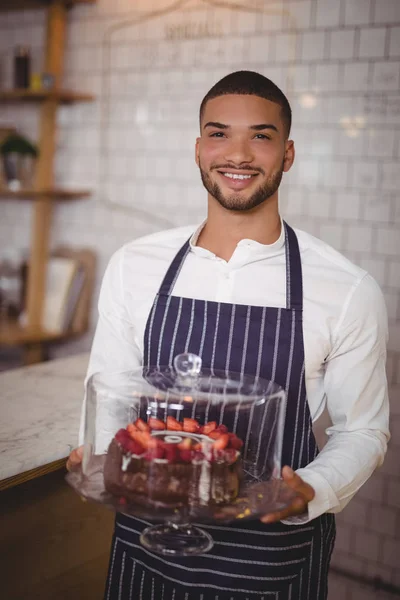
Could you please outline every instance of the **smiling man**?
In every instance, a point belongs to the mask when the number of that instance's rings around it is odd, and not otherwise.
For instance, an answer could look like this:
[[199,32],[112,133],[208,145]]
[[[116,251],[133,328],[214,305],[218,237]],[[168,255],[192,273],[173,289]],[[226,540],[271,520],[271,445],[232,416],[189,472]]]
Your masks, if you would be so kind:
[[[196,142],[196,161],[209,198],[207,220],[194,231],[189,227],[158,233],[127,244],[112,257],[104,277],[99,304],[99,320],[92,351],[88,375],[98,371],[124,371],[140,365],[169,364],[175,355],[188,351],[201,355],[204,366],[273,379],[285,388],[288,396],[284,433],[282,477],[298,494],[290,507],[261,519],[229,526],[209,525],[215,544],[210,552],[198,557],[172,558],[152,555],[140,545],[139,535],[149,523],[118,513],[105,596],[108,600],[326,600],[328,568],[335,535],[334,514],[343,508],[384,459],[388,437],[388,406],[385,366],[387,323],[383,297],[373,278],[323,242],[286,224],[279,215],[278,190],[283,175],[294,162],[294,143],[290,140],[291,110],[285,95],[267,77],[243,70],[224,77],[207,93],[200,108],[200,136]],[[329,441],[319,453],[311,426],[327,406],[333,425],[328,429]],[[80,461],[81,451],[72,452],[68,466]]]
[[[289,142],[289,147],[285,150],[288,154],[285,170],[285,159],[283,144],[284,137],[282,133],[288,134],[289,123],[283,124],[281,115],[282,109],[276,104],[268,100],[255,96],[229,95],[229,99],[225,96],[203,101],[200,112],[201,128],[204,135],[196,141],[196,161],[200,169],[202,181],[210,196],[219,202],[221,206],[230,210],[239,211],[252,210],[276,193],[281,182],[283,171],[290,169],[294,156],[293,142]],[[266,102],[268,102],[269,114],[272,119],[271,123],[248,124],[247,111],[261,120],[265,115]],[[224,115],[231,124],[222,123],[218,121],[208,121],[202,124],[205,112]],[[223,164],[227,149],[220,142],[233,139],[237,146],[229,149],[230,162]],[[248,191],[250,194],[224,194],[221,188],[224,184],[232,191]],[[251,146],[247,142],[249,138],[259,143]],[[239,167],[231,162],[239,156]],[[287,119],[290,120],[290,108],[288,107]],[[271,152],[271,147],[276,149],[276,153]],[[267,145],[265,141],[276,142]],[[242,116],[242,122],[237,118]],[[212,177],[216,174],[222,177]],[[200,148],[202,155],[200,162]],[[281,129],[279,133],[278,124]]]

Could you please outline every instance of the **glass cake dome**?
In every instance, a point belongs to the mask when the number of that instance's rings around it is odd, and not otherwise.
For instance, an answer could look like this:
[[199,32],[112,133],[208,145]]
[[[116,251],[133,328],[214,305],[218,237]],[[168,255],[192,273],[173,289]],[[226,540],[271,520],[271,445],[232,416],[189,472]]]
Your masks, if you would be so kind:
[[67,481],[81,496],[127,514],[156,522],[141,534],[141,543],[152,552],[173,555],[190,555],[202,553],[210,549],[213,543],[210,535],[192,523],[231,523],[238,520],[258,518],[265,514],[284,508],[293,498],[293,492],[280,480],[281,456],[286,400],[285,391],[274,382],[241,374],[202,368],[201,359],[194,354],[181,354],[174,359],[174,367],[142,367],[128,372],[94,374],[87,382],[84,450],[82,464],[74,468],[67,476]]

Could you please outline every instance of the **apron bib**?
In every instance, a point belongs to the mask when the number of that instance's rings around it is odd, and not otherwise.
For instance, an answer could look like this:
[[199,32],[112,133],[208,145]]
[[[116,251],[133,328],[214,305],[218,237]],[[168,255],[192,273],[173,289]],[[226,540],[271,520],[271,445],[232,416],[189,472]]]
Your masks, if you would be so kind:
[[[238,525],[202,525],[214,538],[214,547],[202,556],[172,558],[152,554],[141,546],[139,539],[141,532],[150,522],[117,513],[115,530],[105,596],[108,600],[326,600],[328,571],[335,536],[334,516],[327,513],[304,525],[264,524],[258,520],[242,522]],[[295,470],[309,464],[318,454],[306,395],[302,317],[303,298],[301,261],[297,238],[293,230],[284,222],[286,237],[286,308],[247,306],[178,297],[171,295],[182,265],[191,248],[188,240],[179,251],[167,271],[148,318],[144,342],[144,365],[171,365],[176,354],[191,352],[200,356],[204,367],[258,376],[277,382],[288,394],[281,465],[289,465]]]

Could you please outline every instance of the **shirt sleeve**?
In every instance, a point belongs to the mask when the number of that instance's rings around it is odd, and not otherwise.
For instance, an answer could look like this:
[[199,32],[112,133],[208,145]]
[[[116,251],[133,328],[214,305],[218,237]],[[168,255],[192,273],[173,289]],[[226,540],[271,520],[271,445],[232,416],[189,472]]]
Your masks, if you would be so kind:
[[340,512],[383,461],[390,435],[388,427],[389,415],[388,393],[385,369],[388,332],[386,308],[382,293],[372,276],[365,275],[350,293],[335,330],[331,352],[325,362],[324,390],[332,426],[327,429],[328,441],[316,459],[304,468],[297,470],[298,474],[315,489],[315,498],[308,504],[308,514],[283,521],[289,523],[303,523],[311,520],[326,512],[335,513]]
[[[85,381],[85,388],[90,377],[97,372],[121,372],[130,370],[141,365],[142,359],[134,328],[127,314],[124,291],[123,273],[124,257],[124,248],[120,248],[113,256],[108,265],[102,281],[98,305],[99,316],[91,351],[87,374]],[[86,418],[86,392],[82,407],[79,437],[79,445],[83,444]],[[104,425],[97,424],[96,428]]]

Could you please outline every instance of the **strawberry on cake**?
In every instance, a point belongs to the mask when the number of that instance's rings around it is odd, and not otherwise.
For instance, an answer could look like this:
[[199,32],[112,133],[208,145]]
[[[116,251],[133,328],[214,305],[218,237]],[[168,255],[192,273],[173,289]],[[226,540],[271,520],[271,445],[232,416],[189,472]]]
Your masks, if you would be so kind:
[[141,417],[117,433],[109,446],[104,468],[105,487],[113,495],[118,497],[122,503],[137,503],[143,505],[158,505],[172,506],[199,505],[203,506],[228,503],[234,500],[238,494],[242,474],[240,450],[243,443],[234,433],[230,433],[224,424],[219,425],[214,421],[201,425],[193,418],[184,418],[182,422],[169,415],[165,421],[151,416],[146,423]]

